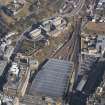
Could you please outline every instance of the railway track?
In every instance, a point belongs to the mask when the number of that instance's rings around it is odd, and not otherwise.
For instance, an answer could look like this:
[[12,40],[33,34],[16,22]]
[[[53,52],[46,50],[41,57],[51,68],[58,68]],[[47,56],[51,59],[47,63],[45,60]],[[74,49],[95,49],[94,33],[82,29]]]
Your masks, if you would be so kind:
[[[52,57],[50,58],[62,59],[66,60],[70,60],[70,57],[73,52],[74,46],[75,48],[76,35],[74,35],[79,33],[78,32],[77,30],[74,30],[74,32],[70,33],[70,38],[66,41],[62,47],[49,57]],[[84,5],[86,1],[87,0],[79,0],[79,1],[76,8],[71,12],[67,14],[61,15],[62,14],[57,14],[58,16],[67,17],[75,16],[76,15],[80,12]],[[16,54],[19,50],[21,46],[21,44],[24,38],[23,34],[22,34],[16,43],[16,44],[13,54]],[[77,33],[75,32],[77,31]]]
[[80,18],[78,22],[76,22],[75,28],[72,33],[71,33],[69,38],[67,42],[65,42],[63,46],[52,55],[51,54],[51,58],[60,59],[66,60],[70,60],[72,57],[72,60],[74,55],[75,57],[75,53],[77,49],[80,50],[78,49],[80,45],[79,45],[78,41],[79,43],[79,38],[80,32],[81,28],[80,30],[81,26],[80,28],[82,22],[82,18],[81,20]]

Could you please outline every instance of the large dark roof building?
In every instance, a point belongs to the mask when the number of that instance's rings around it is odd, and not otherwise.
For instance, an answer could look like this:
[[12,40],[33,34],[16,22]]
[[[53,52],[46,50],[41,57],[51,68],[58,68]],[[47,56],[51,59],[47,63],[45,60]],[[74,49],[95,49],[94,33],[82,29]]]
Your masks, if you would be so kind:
[[66,92],[68,85],[69,78],[72,73],[72,70],[73,64],[67,61],[54,59],[50,59],[45,63],[46,64],[42,66],[41,69],[36,76],[33,82],[30,90],[30,94],[34,96],[35,96],[36,92],[43,95],[43,96],[47,96],[53,98],[53,97],[60,98],[58,97],[62,98],[63,97],[65,92]]

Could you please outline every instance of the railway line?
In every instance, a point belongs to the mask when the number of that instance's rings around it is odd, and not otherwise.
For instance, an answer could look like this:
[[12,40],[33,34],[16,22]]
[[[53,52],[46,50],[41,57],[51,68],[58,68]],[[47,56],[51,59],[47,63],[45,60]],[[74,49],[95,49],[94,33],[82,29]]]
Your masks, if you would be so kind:
[[[62,48],[58,51],[57,52],[57,53],[50,57],[52,57],[56,58],[60,57],[61,53],[62,53],[64,57],[63,58],[67,59],[68,57],[67,58],[64,52],[67,50],[68,52],[71,47],[69,49],[69,46],[74,46],[71,44],[74,40],[73,41],[73,37],[76,38],[73,36],[70,40],[67,41],[69,42],[66,42]],[[64,15],[58,14],[56,15],[64,17],[69,17],[77,15],[83,7],[85,3],[86,0],[79,0],[79,1],[76,8],[71,11],[73,12],[65,14]],[[21,44],[23,40],[24,39],[23,34],[22,34],[16,43],[16,44],[13,54],[15,54],[19,51]]]
[[[52,57],[58,59],[70,60],[71,57],[73,61],[74,56],[76,56],[75,53],[77,49],[79,50],[81,49],[76,48],[81,46],[79,45],[80,41],[79,40],[77,41],[76,39],[80,38],[78,37],[80,33],[81,29],[80,27],[82,23],[82,21],[80,22],[79,23],[80,19],[79,18],[79,22],[78,19],[77,18],[78,24],[75,25],[75,27],[74,31],[71,36],[65,44],[64,42],[64,44],[60,49],[55,52],[55,54],[51,55],[51,59]],[[70,17],[78,15],[81,10],[85,4],[86,2],[86,0],[79,0],[79,1],[76,8],[74,9],[69,13],[64,14],[60,14],[60,16],[65,17]],[[82,28],[84,26],[83,24]],[[77,42],[79,41],[79,43]]]
[[70,35],[70,36],[67,42],[65,43],[64,44],[55,54],[51,55],[51,58],[60,59],[67,60],[71,60],[72,58],[72,61],[74,57],[77,49],[78,51],[80,49],[79,46],[80,46],[78,42],[80,42],[79,38],[80,32],[81,28],[80,30],[81,27],[80,27],[82,23],[82,19],[81,18],[77,21],[76,22],[75,27],[73,31]]

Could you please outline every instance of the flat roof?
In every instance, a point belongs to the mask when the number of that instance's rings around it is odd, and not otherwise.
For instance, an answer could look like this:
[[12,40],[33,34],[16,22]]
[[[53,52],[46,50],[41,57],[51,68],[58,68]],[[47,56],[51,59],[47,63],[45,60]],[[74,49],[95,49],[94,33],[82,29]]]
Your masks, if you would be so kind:
[[105,23],[104,22],[100,23],[92,22],[88,22],[86,26],[87,30],[90,31],[97,33],[97,32],[100,33],[105,33]]
[[41,69],[36,76],[33,82],[29,93],[33,95],[34,97],[35,95],[34,93],[38,92],[39,94],[43,94],[44,96],[55,97],[62,97],[64,95],[66,88],[67,90],[67,85],[69,78],[71,72],[72,74],[72,71],[73,63],[72,63],[68,61],[54,59],[50,59],[44,64],[46,65],[43,65]]

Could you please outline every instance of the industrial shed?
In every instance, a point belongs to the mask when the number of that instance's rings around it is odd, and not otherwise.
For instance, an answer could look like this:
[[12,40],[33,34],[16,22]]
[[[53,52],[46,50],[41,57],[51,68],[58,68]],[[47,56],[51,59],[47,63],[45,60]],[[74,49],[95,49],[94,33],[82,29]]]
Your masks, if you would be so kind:
[[62,98],[67,89],[69,78],[70,77],[72,73],[73,63],[67,61],[54,59],[49,59],[41,68],[41,69],[36,76],[33,82],[31,87],[30,92],[31,95],[35,96],[34,92],[35,94],[36,92],[40,94],[42,94],[42,96],[47,96],[52,98],[54,97],[55,99],[56,97],[59,98],[59,97]]

